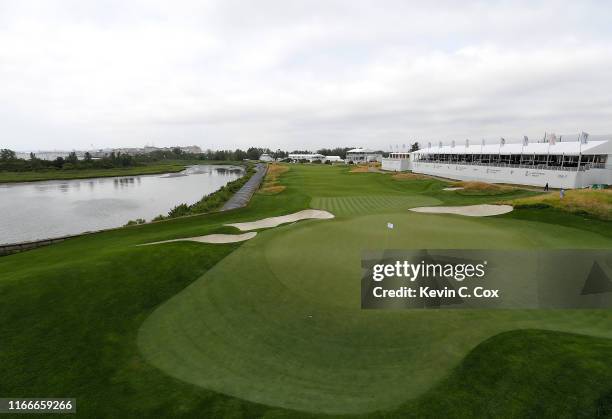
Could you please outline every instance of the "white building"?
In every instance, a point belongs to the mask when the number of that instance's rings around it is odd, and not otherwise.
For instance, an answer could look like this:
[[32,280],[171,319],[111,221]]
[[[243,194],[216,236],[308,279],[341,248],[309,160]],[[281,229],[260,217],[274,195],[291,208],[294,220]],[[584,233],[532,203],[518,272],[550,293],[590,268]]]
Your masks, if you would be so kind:
[[291,160],[298,162],[301,160],[306,160],[310,162],[317,160],[323,161],[325,158],[325,156],[321,154],[313,153],[293,153],[288,156]]
[[191,146],[181,146],[177,147],[180,148],[182,152],[192,154],[200,154],[202,153],[202,149],[198,146],[197,145],[193,145]]
[[260,156],[259,160],[265,162],[273,162],[275,159],[273,157],[266,153],[265,153]]
[[[466,141],[466,145],[444,145],[432,146],[410,153],[407,164],[413,172],[426,174],[454,179],[539,186],[548,185],[553,188],[581,188],[596,184],[612,184],[612,140],[588,140],[585,135],[579,141],[559,142],[554,141],[535,143],[528,142],[507,144],[503,140],[498,144],[470,144]],[[391,167],[394,163],[388,162],[386,167]]]
[[346,161],[351,161],[355,163],[361,163],[378,161],[379,163],[382,159],[382,153],[373,150],[361,148],[356,148],[347,151],[346,157]]
[[328,161],[332,163],[341,163],[345,161],[339,156],[325,156],[324,158],[324,162],[326,162]]

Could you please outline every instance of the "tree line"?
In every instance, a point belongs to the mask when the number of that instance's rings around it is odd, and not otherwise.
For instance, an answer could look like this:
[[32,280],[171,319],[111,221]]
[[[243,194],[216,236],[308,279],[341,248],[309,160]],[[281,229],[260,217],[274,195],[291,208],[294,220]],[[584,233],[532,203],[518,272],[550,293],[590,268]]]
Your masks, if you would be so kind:
[[14,151],[3,148],[0,152],[0,170],[20,172],[25,171],[47,170],[60,169],[68,170],[77,169],[102,169],[118,167],[130,167],[138,164],[138,159],[126,154],[112,152],[108,155],[102,158],[94,159],[88,151],[80,160],[75,152],[71,152],[65,157],[58,157],[53,160],[38,159],[34,153],[30,153],[29,159],[23,159],[17,158]]
[[[53,160],[38,159],[34,153],[30,153],[29,159],[18,158],[13,150],[7,149],[0,149],[0,171],[29,171],[61,169],[65,170],[84,169],[103,169],[138,166],[166,160],[192,160],[227,161],[258,160],[262,154],[267,154],[276,159],[286,159],[290,153],[301,154],[311,153],[309,150],[294,150],[290,152],[278,149],[274,151],[268,148],[251,147],[246,150],[239,149],[231,150],[214,150],[208,149],[201,153],[194,154],[185,152],[178,147],[168,150],[158,150],[145,154],[134,155],[118,152],[111,152],[100,158],[95,158],[88,152],[84,153],[83,157],[79,158],[75,152],[71,152],[65,157],[58,157]],[[342,159],[346,159],[346,153],[353,147],[338,147],[334,148],[322,148],[316,151],[319,154],[330,156],[338,156]],[[417,141],[411,145],[410,151],[415,151],[420,148]]]
[[15,152],[9,149],[0,149],[0,171],[12,171],[16,172],[61,169],[65,170],[84,169],[101,169],[139,166],[161,161],[174,160],[194,160],[229,161],[258,160],[263,153],[267,153],[276,158],[285,158],[288,153],[281,151],[273,152],[267,148],[251,147],[245,151],[240,149],[232,150],[207,150],[202,153],[187,153],[177,147],[170,150],[158,150],[145,154],[134,155],[118,152],[112,152],[96,159],[87,151],[80,159],[75,152],[71,152],[65,157],[58,157],[53,160],[39,159],[34,153],[30,153],[29,158],[18,158]]

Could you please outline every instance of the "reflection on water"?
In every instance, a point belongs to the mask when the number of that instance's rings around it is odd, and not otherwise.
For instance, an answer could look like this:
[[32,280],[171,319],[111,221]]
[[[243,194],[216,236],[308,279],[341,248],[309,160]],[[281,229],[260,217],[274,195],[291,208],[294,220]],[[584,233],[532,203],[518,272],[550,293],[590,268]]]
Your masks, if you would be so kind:
[[172,208],[181,203],[192,204],[243,174],[243,169],[235,166],[196,165],[188,168],[180,173],[172,174],[60,181],[51,181],[0,185],[0,244],[41,239],[121,226],[131,219],[142,218],[149,220],[160,214],[165,214]]

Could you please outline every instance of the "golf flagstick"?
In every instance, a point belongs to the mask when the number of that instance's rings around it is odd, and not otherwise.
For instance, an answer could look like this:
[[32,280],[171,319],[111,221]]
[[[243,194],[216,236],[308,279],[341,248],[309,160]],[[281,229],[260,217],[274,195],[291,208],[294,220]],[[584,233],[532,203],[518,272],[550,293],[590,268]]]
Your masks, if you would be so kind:
[[390,222],[387,222],[387,230],[385,240],[385,248],[383,249],[384,251],[388,250],[389,242],[389,238],[390,230],[394,229],[394,224]]

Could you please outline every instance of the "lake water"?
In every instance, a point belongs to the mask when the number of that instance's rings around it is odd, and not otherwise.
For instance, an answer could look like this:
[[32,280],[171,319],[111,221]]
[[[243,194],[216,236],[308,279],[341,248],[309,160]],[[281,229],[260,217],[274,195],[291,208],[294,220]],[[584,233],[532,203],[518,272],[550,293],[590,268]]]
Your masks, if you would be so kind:
[[12,184],[0,184],[0,244],[12,243],[49,238],[121,226],[132,220],[143,218],[148,221],[160,214],[166,215],[168,211],[178,204],[185,203],[192,204],[231,181],[240,177],[245,173],[241,167],[231,166],[198,165],[189,167],[183,172],[171,174],[52,181]]

